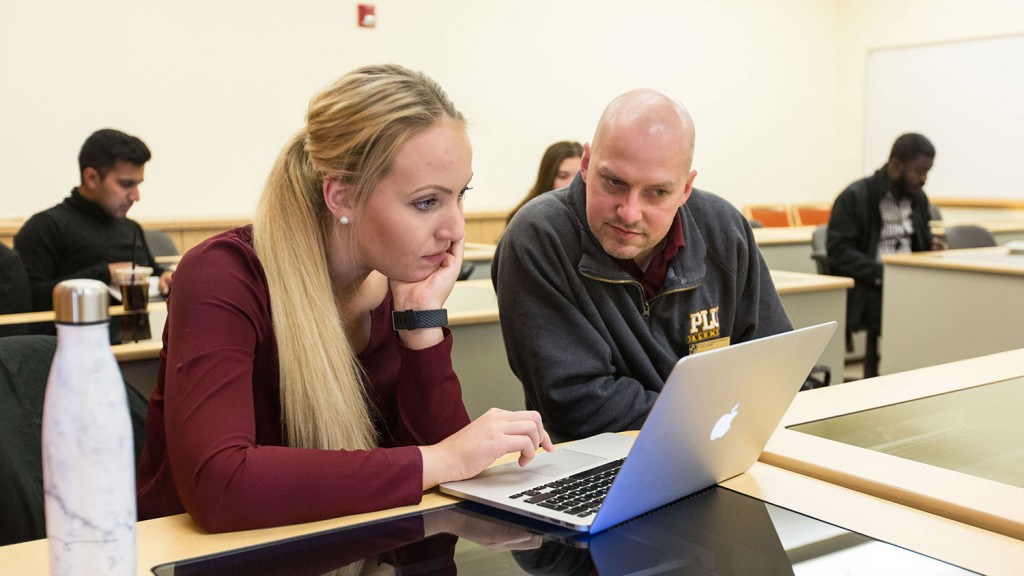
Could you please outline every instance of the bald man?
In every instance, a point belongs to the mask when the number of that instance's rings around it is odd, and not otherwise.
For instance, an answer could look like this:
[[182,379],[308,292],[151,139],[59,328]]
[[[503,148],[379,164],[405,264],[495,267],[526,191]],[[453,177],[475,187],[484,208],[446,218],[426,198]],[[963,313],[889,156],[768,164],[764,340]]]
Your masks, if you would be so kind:
[[603,113],[591,143],[585,144],[579,173],[568,187],[537,197],[514,215],[498,246],[491,273],[498,296],[501,324],[510,367],[523,384],[527,406],[542,413],[547,430],[561,442],[602,432],[640,429],[672,368],[680,357],[792,329],[746,219],[727,201],[692,186],[697,173],[692,168],[695,132],[689,113],[678,101],[660,92],[645,89],[628,92],[612,101]]

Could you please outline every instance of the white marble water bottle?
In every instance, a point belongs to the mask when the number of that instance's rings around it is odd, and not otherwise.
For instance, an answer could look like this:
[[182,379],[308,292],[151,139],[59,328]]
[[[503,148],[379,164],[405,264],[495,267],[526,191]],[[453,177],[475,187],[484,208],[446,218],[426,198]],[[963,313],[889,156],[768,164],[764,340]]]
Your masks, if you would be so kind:
[[135,522],[136,512],[133,434],[123,380],[109,343],[108,287],[103,283],[93,280],[68,280],[58,284],[52,293],[58,336],[56,352],[49,375],[44,404],[42,439],[46,529],[50,556],[50,573],[54,575],[91,574],[136,574]]

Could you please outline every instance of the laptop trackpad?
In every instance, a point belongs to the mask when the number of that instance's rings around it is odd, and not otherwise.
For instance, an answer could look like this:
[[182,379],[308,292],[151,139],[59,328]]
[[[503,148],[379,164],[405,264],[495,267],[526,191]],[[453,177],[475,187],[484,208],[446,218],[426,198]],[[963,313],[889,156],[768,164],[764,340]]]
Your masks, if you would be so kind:
[[[549,477],[561,476],[574,471],[595,466],[607,461],[607,458],[582,453],[566,448],[561,448],[552,453],[543,453],[536,456],[523,470]],[[518,468],[518,463],[510,464]]]

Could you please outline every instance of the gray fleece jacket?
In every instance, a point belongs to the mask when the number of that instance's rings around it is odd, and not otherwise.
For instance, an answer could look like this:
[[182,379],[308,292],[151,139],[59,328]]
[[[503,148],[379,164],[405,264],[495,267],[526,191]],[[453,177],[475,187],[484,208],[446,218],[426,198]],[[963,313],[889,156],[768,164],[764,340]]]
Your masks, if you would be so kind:
[[684,355],[787,331],[792,329],[746,219],[726,200],[697,188],[680,210],[685,243],[670,264],[664,285],[657,295],[647,300],[641,284],[620,268],[602,248],[586,224],[585,185],[578,174],[569,187],[542,195],[522,208],[511,221],[498,246],[492,266],[492,280],[497,291],[501,325],[510,367],[523,384],[527,407],[539,411],[549,432],[558,442],[603,432],[640,429],[676,361]]

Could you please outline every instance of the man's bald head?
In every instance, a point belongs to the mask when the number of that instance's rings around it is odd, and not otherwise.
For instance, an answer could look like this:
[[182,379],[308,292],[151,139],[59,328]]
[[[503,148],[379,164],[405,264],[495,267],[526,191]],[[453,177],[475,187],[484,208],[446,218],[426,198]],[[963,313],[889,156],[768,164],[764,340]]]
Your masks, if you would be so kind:
[[691,168],[695,141],[695,128],[691,117],[685,107],[676,99],[662,92],[647,87],[627,92],[612,100],[605,109],[600,119],[591,144],[591,148],[598,149],[606,138],[621,138],[625,133],[632,137],[646,137],[661,140],[675,140],[675,144],[681,143],[686,168]]
[[688,112],[678,101],[656,90],[640,89],[623,94],[609,104],[601,117],[592,142],[585,145],[579,174],[586,185],[587,218],[589,227],[606,253],[618,259],[631,259],[642,269],[646,269],[651,257],[661,246],[680,208],[690,196],[696,172],[692,170],[694,142],[694,127]]

